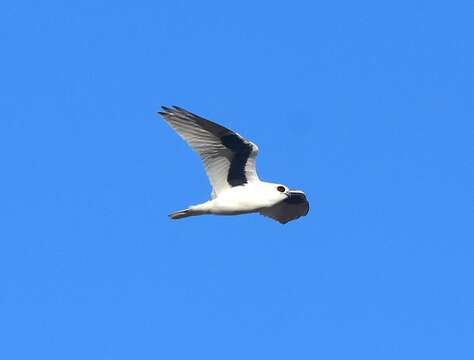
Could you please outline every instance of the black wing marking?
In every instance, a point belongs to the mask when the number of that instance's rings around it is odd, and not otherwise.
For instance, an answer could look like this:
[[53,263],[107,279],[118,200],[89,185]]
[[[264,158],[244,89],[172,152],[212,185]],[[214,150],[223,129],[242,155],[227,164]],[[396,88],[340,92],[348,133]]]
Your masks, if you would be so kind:
[[233,187],[245,184],[248,182],[245,171],[247,162],[253,149],[252,145],[248,142],[243,140],[242,138],[235,134],[231,134],[221,137],[220,139],[223,145],[234,153],[231,161],[227,178],[227,182]]
[[[173,123],[179,122],[185,131],[192,132],[183,121],[191,123],[214,137],[216,142],[222,145],[223,151],[219,152],[218,148],[211,149],[212,155],[207,153],[202,149],[198,150],[204,161],[208,161],[216,156],[223,156],[228,159],[229,165],[226,181],[232,187],[238,186],[248,183],[248,174],[252,179],[256,178],[255,165],[255,158],[259,149],[252,143],[236,133],[222,126],[176,106],[170,108],[162,106],[163,111],[158,113],[164,117],[164,118]],[[253,162],[249,163],[249,159],[252,155]]]

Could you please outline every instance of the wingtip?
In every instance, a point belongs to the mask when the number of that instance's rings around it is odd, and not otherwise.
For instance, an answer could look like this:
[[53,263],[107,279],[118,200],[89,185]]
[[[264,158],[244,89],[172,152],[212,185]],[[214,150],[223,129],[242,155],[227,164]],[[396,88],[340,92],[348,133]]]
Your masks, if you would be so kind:
[[161,107],[163,111],[159,112],[158,113],[162,115],[172,115],[178,112],[185,113],[189,113],[188,111],[178,106],[174,105],[170,106],[172,107],[163,106],[165,105],[161,106]]

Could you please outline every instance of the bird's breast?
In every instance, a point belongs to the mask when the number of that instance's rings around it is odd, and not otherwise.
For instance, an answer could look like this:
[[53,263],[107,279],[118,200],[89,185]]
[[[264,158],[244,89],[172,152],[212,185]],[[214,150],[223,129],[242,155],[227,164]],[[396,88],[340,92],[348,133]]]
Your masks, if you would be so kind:
[[242,186],[233,188],[221,194],[212,201],[212,212],[218,214],[235,214],[253,212],[257,211],[265,207],[271,206],[272,204],[262,191],[249,187]]

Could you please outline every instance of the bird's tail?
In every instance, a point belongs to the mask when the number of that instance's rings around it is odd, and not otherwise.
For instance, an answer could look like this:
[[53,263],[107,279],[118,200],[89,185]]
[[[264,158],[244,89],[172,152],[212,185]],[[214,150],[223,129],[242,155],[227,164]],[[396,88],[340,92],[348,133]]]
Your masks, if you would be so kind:
[[169,217],[174,220],[180,219],[192,216],[197,215],[193,210],[189,209],[185,209],[185,210],[178,211],[170,214]]
[[210,203],[209,201],[207,202],[202,204],[191,206],[187,209],[175,212],[169,215],[171,219],[175,220],[178,219],[185,218],[187,217],[200,215],[209,214]]

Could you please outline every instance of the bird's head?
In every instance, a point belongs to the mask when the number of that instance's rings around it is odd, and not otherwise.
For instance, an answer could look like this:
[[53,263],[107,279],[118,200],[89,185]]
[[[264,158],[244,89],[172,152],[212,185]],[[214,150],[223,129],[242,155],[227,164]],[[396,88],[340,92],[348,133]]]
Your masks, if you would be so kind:
[[273,183],[264,183],[264,190],[267,198],[274,204],[275,204],[284,200],[291,196],[291,192],[289,188],[286,186],[281,184]]
[[286,197],[290,196],[290,190],[287,186],[279,184],[276,184],[275,189],[280,195],[284,195]]

